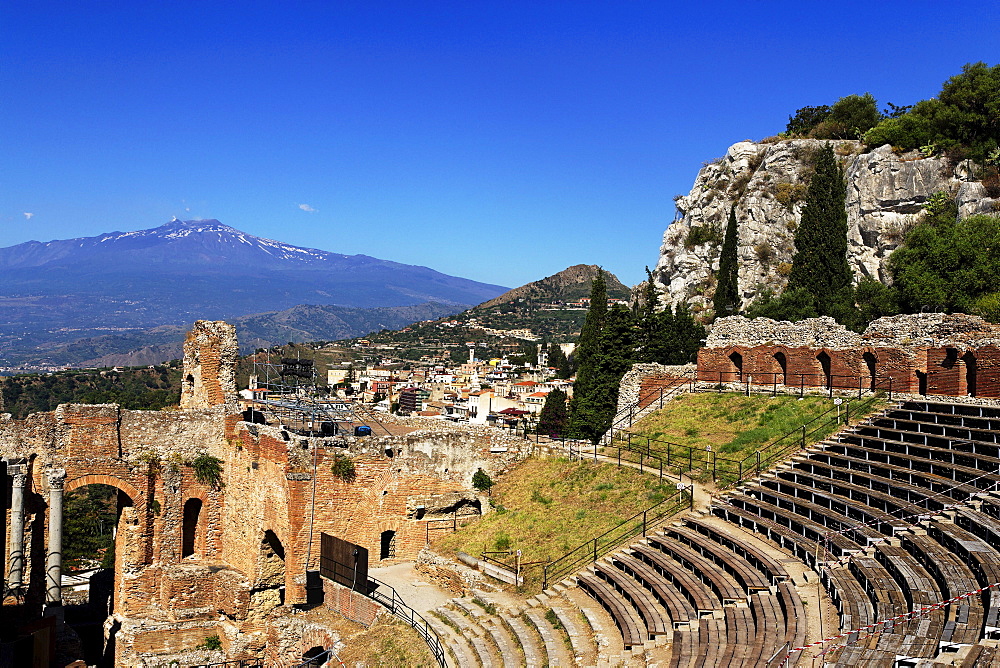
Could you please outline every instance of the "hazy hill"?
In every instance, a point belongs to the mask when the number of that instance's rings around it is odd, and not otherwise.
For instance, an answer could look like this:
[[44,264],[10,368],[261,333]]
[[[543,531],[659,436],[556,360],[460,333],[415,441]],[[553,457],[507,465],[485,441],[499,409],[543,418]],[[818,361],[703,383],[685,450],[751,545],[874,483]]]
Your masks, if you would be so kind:
[[[113,232],[94,237],[44,242],[33,241],[0,249],[0,364],[10,364],[36,356],[39,346],[71,343],[108,334],[131,336],[162,325],[187,326],[196,319],[233,319],[245,315],[280,311],[304,304],[332,304],[351,309],[413,306],[429,302],[460,307],[481,302],[502,293],[505,288],[443,274],[426,267],[401,264],[364,255],[347,255],[294,246],[250,235],[213,220],[173,221],[159,227],[131,232]],[[378,314],[368,319],[355,312],[349,315],[358,322],[334,331],[345,337],[378,324]]]
[[[458,306],[428,303],[411,306],[385,307],[367,309],[330,306],[299,305],[283,311],[255,314],[229,319],[235,326],[242,353],[247,354],[256,349],[293,342],[329,341],[358,336],[374,330],[399,328],[418,320],[434,319],[454,314]],[[181,357],[184,334],[191,326],[187,324],[158,327],[145,331],[90,337],[69,343],[48,345],[36,352],[33,362],[86,367],[125,366],[157,364]]]
[[[589,296],[592,282],[597,274],[599,266],[579,264],[570,267],[555,274],[508,291],[477,306],[477,310],[486,309],[522,299],[529,299],[541,302],[564,301],[572,301]],[[612,274],[605,271],[608,295],[611,297],[627,299],[631,293],[629,288],[624,285]]]

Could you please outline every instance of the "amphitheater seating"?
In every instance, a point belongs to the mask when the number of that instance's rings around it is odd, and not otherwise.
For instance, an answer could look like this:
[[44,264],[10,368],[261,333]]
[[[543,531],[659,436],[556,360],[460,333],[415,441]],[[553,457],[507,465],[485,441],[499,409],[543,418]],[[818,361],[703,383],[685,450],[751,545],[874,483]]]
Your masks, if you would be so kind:
[[690,516],[597,565],[579,581],[612,615],[630,643],[666,636],[671,640],[670,665],[762,665],[783,647],[796,647],[806,642],[805,607],[783,563],[774,556],[776,547],[816,570],[837,609],[843,633],[924,608],[925,613],[850,634],[824,655],[824,661],[841,666],[899,666],[948,662],[961,651],[960,665],[981,666],[1000,660],[1000,653],[980,641],[1000,638],[1000,588],[992,588],[942,608],[935,603],[1000,582],[1000,492],[1000,447],[1000,408],[926,401],[909,401],[818,444],[756,480],[722,496],[711,506],[709,517]]

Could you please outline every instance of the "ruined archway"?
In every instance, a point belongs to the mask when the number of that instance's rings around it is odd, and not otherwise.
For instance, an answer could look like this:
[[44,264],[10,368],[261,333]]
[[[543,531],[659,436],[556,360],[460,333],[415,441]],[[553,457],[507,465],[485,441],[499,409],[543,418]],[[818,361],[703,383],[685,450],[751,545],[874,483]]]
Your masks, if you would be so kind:
[[396,547],[395,545],[396,531],[392,530],[387,530],[380,533],[380,560],[393,559],[396,554]]
[[823,387],[831,387],[832,383],[832,361],[830,356],[826,351],[822,351],[815,357],[820,366],[823,379]]
[[142,495],[129,483],[110,476],[88,474],[69,481],[64,486],[62,521],[62,603],[66,622],[80,638],[84,656],[88,664],[102,667],[114,665],[116,626],[105,623],[114,615],[116,603],[118,553],[127,549],[128,533],[118,529],[125,524],[135,524],[138,518],[135,502],[142,502]]
[[787,358],[784,352],[779,351],[774,353],[773,357],[780,371],[778,373],[782,385],[787,385]]
[[728,358],[731,363],[730,378],[726,379],[738,382],[742,381],[743,373],[743,357],[741,353],[737,351],[734,351],[729,354]]
[[257,572],[253,588],[251,592],[251,604],[257,611],[262,613],[284,604],[285,592],[285,552],[283,544],[274,531],[266,530],[262,538],[259,550],[257,564]]
[[869,385],[869,389],[873,391],[876,389],[877,367],[877,357],[871,352],[865,352],[862,357],[867,368],[870,381]]
[[977,361],[975,355],[972,351],[968,351],[961,358],[965,366],[965,389],[968,396],[973,397],[977,396]]

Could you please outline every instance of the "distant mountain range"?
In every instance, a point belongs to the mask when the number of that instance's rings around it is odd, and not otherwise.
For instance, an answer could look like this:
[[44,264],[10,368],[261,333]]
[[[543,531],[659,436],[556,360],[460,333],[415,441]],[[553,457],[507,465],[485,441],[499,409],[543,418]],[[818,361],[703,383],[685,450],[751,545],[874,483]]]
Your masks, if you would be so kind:
[[[170,330],[146,331],[163,326],[187,327],[196,319],[236,319],[246,315],[282,312],[306,304],[334,305],[341,308],[307,307],[303,317],[339,321],[337,327],[307,326],[295,318],[285,317],[285,325],[267,325],[273,335],[294,330],[325,333],[320,339],[342,338],[367,332],[382,320],[387,328],[407,324],[390,317],[392,310],[363,314],[363,309],[414,306],[434,302],[413,319],[443,316],[442,309],[456,312],[504,293],[506,288],[446,275],[425,267],[401,264],[364,255],[346,255],[295,246],[250,235],[214,220],[172,221],[159,227],[132,232],[115,232],[93,237],[45,242],[33,241],[0,249],[0,366],[29,363],[62,365],[124,351],[101,349],[115,338],[122,346],[131,337],[147,341],[138,347],[161,344],[150,340]],[[68,353],[80,340],[100,339],[91,358]]]

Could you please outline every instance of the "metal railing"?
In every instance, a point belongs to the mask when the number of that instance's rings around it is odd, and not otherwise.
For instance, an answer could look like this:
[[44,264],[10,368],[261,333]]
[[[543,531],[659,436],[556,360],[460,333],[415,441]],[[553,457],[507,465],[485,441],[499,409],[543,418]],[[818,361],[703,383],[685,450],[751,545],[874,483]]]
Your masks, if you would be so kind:
[[621,408],[612,419],[611,424],[602,439],[610,439],[614,432],[632,425],[636,416],[647,407],[653,403],[658,403],[658,408],[663,408],[664,403],[687,386],[689,390],[693,390],[697,374],[696,370],[672,377],[677,383],[667,388],[661,387],[655,388],[639,396],[636,400]]
[[693,505],[693,495],[690,491],[682,490],[625,520],[611,529],[589,540],[556,559],[551,561],[543,567],[543,590],[547,588],[550,582],[555,582],[580,568],[585,564],[595,562],[603,556],[632,538],[639,535],[645,536],[648,530],[666,518],[684,509],[690,509]]
[[793,450],[802,449],[818,434],[843,424],[849,424],[852,411],[857,415],[865,413],[878,402],[878,396],[872,396],[855,403],[847,402],[842,406],[834,406],[775,439],[742,458],[737,459],[723,456],[711,449],[676,443],[649,437],[641,437],[630,433],[617,435],[617,440],[600,446],[606,450],[613,449],[617,451],[618,461],[620,466],[623,451],[637,455],[640,471],[648,467],[652,472],[658,469],[661,479],[664,473],[680,475],[697,469],[711,475],[711,479],[722,489],[756,476]]
[[425,642],[439,665],[443,668],[447,668],[446,656],[445,651],[440,639],[424,618],[400,598],[393,587],[374,578],[369,576],[368,585],[364,593],[370,598],[389,610],[392,614],[406,622],[418,633]]
[[894,380],[892,376],[848,375],[819,373],[815,374],[774,372],[746,373],[739,371],[716,371],[698,370],[696,380],[700,383],[716,383],[720,392],[728,385],[743,385],[748,393],[752,390],[760,392],[770,388],[772,396],[778,394],[780,388],[786,392],[790,389],[803,397],[806,390],[825,389],[831,398],[834,390],[857,392],[859,400],[865,393],[886,392],[889,399],[892,398]]

